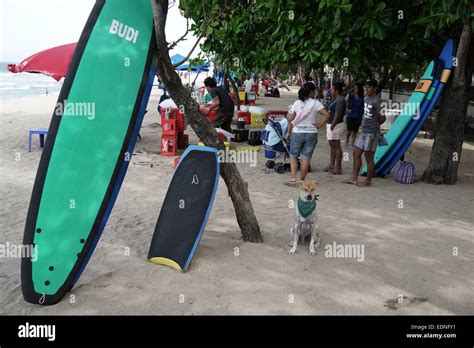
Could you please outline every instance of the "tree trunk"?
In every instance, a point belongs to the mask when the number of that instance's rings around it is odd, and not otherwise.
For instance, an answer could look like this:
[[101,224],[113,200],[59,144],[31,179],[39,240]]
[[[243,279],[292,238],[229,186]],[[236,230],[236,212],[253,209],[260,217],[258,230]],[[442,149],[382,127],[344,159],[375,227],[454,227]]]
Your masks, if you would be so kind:
[[321,64],[320,71],[319,70],[320,75],[320,79],[319,86],[318,95],[319,99],[323,99],[324,97],[325,80],[325,77],[324,64]]
[[390,76],[389,67],[386,65],[384,65],[382,71],[382,76],[380,77],[380,81],[378,81],[377,94],[381,94],[383,90],[389,81]]
[[[210,122],[205,119],[201,114],[199,104],[194,101],[188,91],[184,88],[178,75],[174,69],[170,59],[166,40],[163,17],[163,6],[167,6],[168,0],[152,0],[158,49],[158,55],[157,72],[162,79],[168,90],[170,95],[177,105],[183,106],[188,122],[195,132],[205,145],[225,151],[225,147],[223,143],[219,138],[215,129]],[[236,164],[226,163],[221,163],[221,174],[228,188],[228,191],[233,203],[238,223],[241,229],[242,235],[244,241],[258,243],[263,241],[261,235],[259,225],[254,212],[248,191],[248,187],[247,183],[241,176]]]
[[395,76],[392,80],[390,86],[389,100],[393,100],[395,91],[396,90],[396,86],[399,78],[397,77],[399,76]]
[[421,180],[428,183],[437,184],[455,184],[457,180],[457,175],[462,149],[469,96],[469,91],[471,83],[471,70],[474,63],[474,44],[470,47],[472,35],[471,24],[468,23],[464,25],[459,42],[457,53],[457,65],[454,69],[454,75],[446,87],[446,90],[442,98],[441,105],[436,122],[436,134],[431,153],[430,162],[423,174]]

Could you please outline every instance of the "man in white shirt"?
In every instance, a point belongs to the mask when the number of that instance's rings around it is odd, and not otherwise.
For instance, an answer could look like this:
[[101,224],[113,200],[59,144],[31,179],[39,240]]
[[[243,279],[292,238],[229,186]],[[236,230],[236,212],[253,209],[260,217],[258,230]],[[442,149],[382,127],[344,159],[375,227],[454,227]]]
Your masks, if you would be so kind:
[[248,78],[250,79],[245,80],[244,85],[246,94],[247,93],[253,92],[252,91],[254,83],[254,81],[253,77]]

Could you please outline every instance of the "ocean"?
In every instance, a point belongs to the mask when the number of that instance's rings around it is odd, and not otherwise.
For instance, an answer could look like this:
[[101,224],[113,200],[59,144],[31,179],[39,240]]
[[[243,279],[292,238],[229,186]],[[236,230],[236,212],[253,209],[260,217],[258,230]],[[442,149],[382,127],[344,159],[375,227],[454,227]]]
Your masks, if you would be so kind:
[[56,81],[52,78],[41,74],[21,73],[17,74],[10,73],[7,68],[8,63],[0,62],[0,99],[12,99],[23,98],[33,96],[44,95],[54,93],[58,93],[62,87],[61,83]]

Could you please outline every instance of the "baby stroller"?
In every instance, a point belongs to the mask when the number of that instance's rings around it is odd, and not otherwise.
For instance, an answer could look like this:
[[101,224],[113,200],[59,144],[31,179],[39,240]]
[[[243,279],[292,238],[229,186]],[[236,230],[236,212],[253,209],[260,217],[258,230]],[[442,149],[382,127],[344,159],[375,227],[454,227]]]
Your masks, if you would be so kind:
[[[274,169],[276,173],[282,174],[292,169],[288,161],[290,157],[289,144],[287,144],[285,138],[288,131],[288,120],[285,118],[277,122],[268,117],[268,122],[264,130],[262,131],[261,138],[265,151],[265,158],[269,160],[266,163],[266,167],[270,169]],[[282,162],[277,160],[283,157]]]

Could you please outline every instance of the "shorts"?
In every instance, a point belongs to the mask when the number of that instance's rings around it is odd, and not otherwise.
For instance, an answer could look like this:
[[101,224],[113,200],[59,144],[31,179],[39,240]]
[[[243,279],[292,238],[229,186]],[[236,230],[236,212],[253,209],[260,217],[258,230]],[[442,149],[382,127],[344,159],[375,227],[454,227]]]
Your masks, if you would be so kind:
[[327,140],[341,140],[343,136],[345,130],[345,126],[343,122],[337,124],[336,125],[333,131],[331,131],[330,126],[331,128],[331,124],[327,124],[327,132],[326,134]]
[[360,118],[346,117],[347,131],[350,132],[358,132],[362,121],[362,119]]
[[291,138],[290,149],[290,156],[296,158],[300,157],[303,159],[309,160],[311,159],[318,141],[318,133],[293,133]]
[[380,133],[359,133],[359,134],[354,144],[354,146],[364,151],[371,152],[375,152],[379,142],[380,137]]

